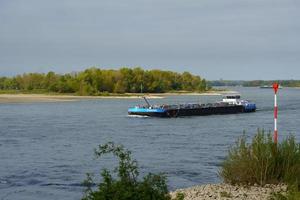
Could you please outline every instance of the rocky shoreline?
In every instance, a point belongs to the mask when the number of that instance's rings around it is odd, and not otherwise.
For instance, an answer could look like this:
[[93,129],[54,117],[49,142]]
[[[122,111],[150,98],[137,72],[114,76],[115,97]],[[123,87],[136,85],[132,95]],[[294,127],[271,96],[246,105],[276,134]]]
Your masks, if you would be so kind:
[[286,185],[272,185],[268,184],[263,187],[255,185],[256,186],[236,186],[222,183],[220,184],[211,184],[196,186],[184,189],[179,189],[170,193],[172,198],[175,198],[177,193],[181,193],[184,194],[184,200],[240,200],[266,200],[270,198],[273,193],[284,193],[288,190]]

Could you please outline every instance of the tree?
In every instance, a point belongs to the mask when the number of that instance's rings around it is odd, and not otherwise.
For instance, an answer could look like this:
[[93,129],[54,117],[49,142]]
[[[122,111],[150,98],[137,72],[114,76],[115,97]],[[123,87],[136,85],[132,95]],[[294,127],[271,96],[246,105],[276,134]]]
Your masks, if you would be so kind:
[[29,91],[42,90],[50,92],[69,93],[76,93],[80,95],[98,95],[104,92],[111,93],[113,92],[118,93],[136,93],[141,92],[141,87],[143,88],[143,92],[162,92],[183,90],[190,91],[203,91],[207,88],[205,79],[202,79],[198,76],[193,75],[188,72],[181,73],[183,74],[170,71],[157,70],[143,70],[142,68],[138,67],[132,69],[124,67],[118,70],[106,70],[93,67],[80,72],[60,75],[53,72],[48,72],[47,74],[39,73],[29,73],[10,78],[6,77],[0,77],[0,89],[5,90],[9,89],[16,90]]
[[[131,158],[131,152],[127,150],[122,146],[110,142],[104,145],[100,145],[98,149],[95,150],[95,154],[98,158],[103,156],[103,155],[111,153],[118,158],[119,164],[114,171],[117,172],[117,178],[115,179],[111,172],[106,169],[103,170],[101,174],[102,178],[102,182],[98,183],[94,183],[92,176],[88,174],[84,184],[86,187],[86,191],[83,200],[171,200],[167,187],[166,182],[166,177],[161,174],[149,174],[144,177],[140,182],[138,178],[139,174],[137,161]],[[97,189],[93,190],[92,185],[97,185]]]

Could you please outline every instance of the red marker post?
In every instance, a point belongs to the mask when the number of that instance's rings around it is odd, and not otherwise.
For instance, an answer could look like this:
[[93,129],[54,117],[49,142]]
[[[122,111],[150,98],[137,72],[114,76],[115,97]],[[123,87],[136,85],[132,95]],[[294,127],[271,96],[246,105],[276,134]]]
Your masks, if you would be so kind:
[[279,88],[279,84],[278,83],[274,83],[273,85],[274,93],[275,93],[274,98],[274,143],[276,143],[276,145],[278,141],[278,137],[277,122],[278,113],[277,98],[277,93]]

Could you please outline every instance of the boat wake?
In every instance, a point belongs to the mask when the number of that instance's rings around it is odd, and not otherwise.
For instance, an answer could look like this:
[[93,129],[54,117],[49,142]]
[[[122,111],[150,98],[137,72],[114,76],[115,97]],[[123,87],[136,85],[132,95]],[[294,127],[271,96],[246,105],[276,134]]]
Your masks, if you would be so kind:
[[148,118],[149,116],[135,115],[127,115],[127,117],[134,118]]

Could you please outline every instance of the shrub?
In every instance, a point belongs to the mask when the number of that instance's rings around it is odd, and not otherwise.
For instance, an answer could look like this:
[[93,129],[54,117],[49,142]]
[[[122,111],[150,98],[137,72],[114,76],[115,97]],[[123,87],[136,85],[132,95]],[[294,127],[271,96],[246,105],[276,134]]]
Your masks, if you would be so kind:
[[175,199],[173,200],[184,200],[184,196],[185,196],[183,193],[179,192],[178,194],[177,192]]
[[[111,153],[119,159],[119,165],[114,169],[117,174],[117,179],[114,179],[109,170],[104,169],[101,174],[102,178],[103,179],[101,183],[95,184],[91,175],[89,174],[87,175],[87,179],[83,182],[86,187],[86,191],[83,200],[171,200],[167,187],[166,182],[166,177],[161,174],[149,174],[142,178],[139,182],[138,177],[139,173],[138,169],[138,165],[137,161],[131,159],[131,152],[127,150],[122,146],[112,143],[108,143],[104,145],[100,145],[98,149],[95,150],[95,154],[98,158],[105,154]],[[92,190],[94,185],[97,186],[96,190]]]
[[271,197],[270,196],[270,200],[299,200],[300,198],[300,193],[298,187],[299,186],[294,185],[290,185],[287,192],[283,192],[273,193]]
[[270,198],[270,200],[299,200],[300,198],[300,193],[298,192],[289,192],[286,194],[280,194],[282,193],[273,194]]
[[221,193],[220,191],[220,196],[226,198],[232,198],[232,194],[230,192],[222,191]]
[[221,165],[219,173],[224,182],[232,184],[244,184],[251,185],[256,184],[261,185],[282,183],[296,185],[299,187],[300,173],[300,144],[296,142],[294,136],[289,136],[280,143],[276,144],[272,141],[271,133],[265,134],[265,130],[258,130],[258,132],[255,136],[250,144],[247,143],[245,135],[238,139],[236,143],[229,151],[228,155]]

